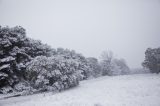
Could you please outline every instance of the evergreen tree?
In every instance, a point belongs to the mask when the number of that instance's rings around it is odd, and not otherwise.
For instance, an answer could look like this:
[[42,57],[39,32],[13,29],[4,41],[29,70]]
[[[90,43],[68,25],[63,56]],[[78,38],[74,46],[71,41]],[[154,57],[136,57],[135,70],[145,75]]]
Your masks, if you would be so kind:
[[149,69],[152,73],[159,73],[160,71],[160,48],[156,48],[154,49],[148,48],[145,53],[145,59],[143,63],[142,64],[145,68]]

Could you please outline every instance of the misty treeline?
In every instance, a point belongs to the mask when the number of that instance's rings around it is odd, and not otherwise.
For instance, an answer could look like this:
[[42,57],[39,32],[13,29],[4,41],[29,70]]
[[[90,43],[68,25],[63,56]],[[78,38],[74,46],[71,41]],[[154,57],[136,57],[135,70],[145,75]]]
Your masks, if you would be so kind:
[[[23,94],[30,94],[38,92],[51,91],[61,91],[78,85],[80,81],[107,75],[118,75],[129,74],[130,70],[126,63],[124,59],[118,59],[114,57],[112,52],[106,51],[102,53],[100,61],[94,57],[90,57],[86,58],[81,54],[77,53],[73,50],[66,49],[60,48],[55,49],[46,44],[44,44],[39,40],[35,40],[26,36],[26,32],[24,28],[17,26],[12,28],[8,27],[0,27],[0,93],[6,93],[19,92]],[[143,64],[147,67],[147,58]]]

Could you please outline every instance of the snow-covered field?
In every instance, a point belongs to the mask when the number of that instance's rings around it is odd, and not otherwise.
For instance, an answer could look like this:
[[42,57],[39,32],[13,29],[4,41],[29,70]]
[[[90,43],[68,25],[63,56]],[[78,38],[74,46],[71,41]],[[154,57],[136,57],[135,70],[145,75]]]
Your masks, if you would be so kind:
[[160,73],[159,75],[153,74],[141,74],[137,75],[130,75],[118,76],[110,77],[108,76],[90,80],[82,81],[79,86],[59,93],[54,94],[52,93],[37,94],[29,96],[15,97],[7,99],[1,99],[0,102],[0,106],[160,106]]

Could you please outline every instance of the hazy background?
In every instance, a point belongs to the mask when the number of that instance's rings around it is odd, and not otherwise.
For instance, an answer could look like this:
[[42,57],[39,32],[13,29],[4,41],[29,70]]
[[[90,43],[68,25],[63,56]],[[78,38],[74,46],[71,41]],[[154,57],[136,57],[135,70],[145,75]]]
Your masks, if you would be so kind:
[[107,49],[113,51],[116,56],[124,58],[128,64],[132,68],[141,67],[141,63],[144,59],[144,53],[147,47],[160,47],[160,0],[0,0],[0,25],[5,26],[7,25],[11,27],[19,25],[23,27],[27,30],[27,35],[32,38],[39,39],[55,48],[60,47],[66,48],[73,49],[81,53],[85,56],[93,56],[99,58],[101,52]]

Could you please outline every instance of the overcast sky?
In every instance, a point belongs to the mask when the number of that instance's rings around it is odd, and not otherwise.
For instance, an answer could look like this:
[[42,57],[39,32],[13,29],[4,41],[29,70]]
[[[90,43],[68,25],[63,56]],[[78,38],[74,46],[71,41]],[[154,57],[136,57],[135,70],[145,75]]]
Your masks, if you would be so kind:
[[112,50],[116,57],[125,59],[131,68],[141,67],[141,63],[144,59],[144,53],[147,47],[160,47],[160,0],[0,0],[0,25],[5,26],[7,25],[11,27],[18,25],[24,27],[27,31],[27,35],[32,38],[41,40],[55,48],[60,47],[66,48],[73,49],[87,57],[92,56],[99,58],[102,51],[107,50]]

